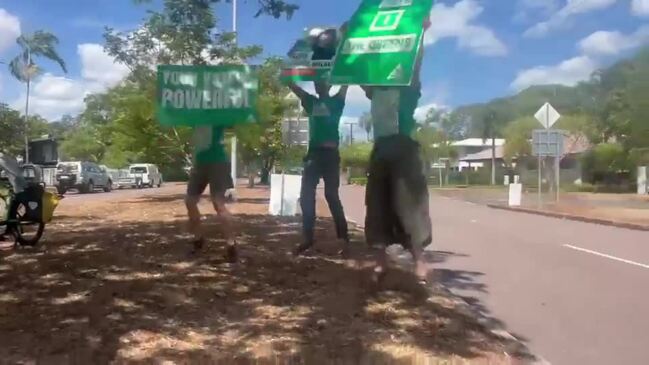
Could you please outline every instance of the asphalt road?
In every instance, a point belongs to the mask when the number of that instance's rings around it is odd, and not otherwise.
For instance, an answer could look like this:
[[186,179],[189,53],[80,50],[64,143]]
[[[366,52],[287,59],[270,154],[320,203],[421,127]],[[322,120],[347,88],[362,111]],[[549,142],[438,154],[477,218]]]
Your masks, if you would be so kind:
[[[498,210],[462,201],[432,195],[430,204],[434,230],[433,255],[434,276],[489,317],[501,322],[501,326],[528,345],[531,350],[552,364],[607,364],[649,364],[649,233]],[[341,194],[348,218],[362,224],[364,220],[364,189],[356,186],[343,186]]]

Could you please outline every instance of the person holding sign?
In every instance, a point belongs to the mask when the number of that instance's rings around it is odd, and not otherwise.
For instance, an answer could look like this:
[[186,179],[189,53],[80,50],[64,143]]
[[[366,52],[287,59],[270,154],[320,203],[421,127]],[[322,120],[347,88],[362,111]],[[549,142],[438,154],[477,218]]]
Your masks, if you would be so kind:
[[324,80],[315,82],[317,97],[308,93],[294,83],[288,83],[289,87],[301,101],[302,106],[309,116],[309,143],[307,155],[304,159],[304,168],[300,198],[303,220],[303,243],[296,248],[295,255],[302,254],[314,245],[314,230],[316,215],[316,189],[321,177],[324,181],[325,196],[334,220],[338,239],[343,240],[343,253],[347,252],[349,243],[347,223],[338,190],[340,183],[339,125],[343,112],[348,87],[344,86],[334,95],[330,96],[331,86]]
[[200,252],[204,244],[205,240],[201,227],[201,216],[198,206],[201,195],[209,184],[211,200],[220,222],[220,226],[227,242],[226,260],[234,264],[237,260],[237,250],[231,214],[226,206],[225,192],[234,187],[230,172],[229,158],[225,150],[223,139],[224,135],[224,127],[202,126],[194,128],[194,165],[191,171],[185,200],[189,219],[189,230],[194,236],[194,252]]
[[429,200],[427,184],[423,171],[419,145],[413,138],[416,126],[414,115],[421,94],[420,71],[423,54],[422,46],[416,61],[411,86],[400,86],[374,87],[362,86],[371,102],[371,111],[375,141],[370,160],[368,180],[366,191],[366,212],[365,233],[367,242],[372,246],[377,245],[381,247],[374,274],[374,281],[379,282],[387,271],[387,255],[385,249],[389,245],[398,243],[411,252],[416,264],[415,273],[422,282],[426,280],[427,270],[422,257],[422,250],[432,242],[432,228],[429,213]]

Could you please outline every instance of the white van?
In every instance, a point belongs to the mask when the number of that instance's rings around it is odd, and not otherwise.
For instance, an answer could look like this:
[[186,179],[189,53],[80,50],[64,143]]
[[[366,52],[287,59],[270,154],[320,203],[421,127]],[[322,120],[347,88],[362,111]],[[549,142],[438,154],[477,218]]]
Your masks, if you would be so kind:
[[149,187],[161,187],[163,180],[162,175],[156,165],[152,164],[133,164],[129,166],[128,176],[119,179],[118,183],[119,187],[134,187],[138,188]]

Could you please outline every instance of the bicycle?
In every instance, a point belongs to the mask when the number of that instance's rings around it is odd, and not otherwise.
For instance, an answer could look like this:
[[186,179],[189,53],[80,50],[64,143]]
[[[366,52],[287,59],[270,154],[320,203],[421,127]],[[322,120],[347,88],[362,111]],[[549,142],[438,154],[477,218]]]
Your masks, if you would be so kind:
[[4,233],[0,233],[0,236],[10,237],[14,236],[14,246],[27,246],[32,247],[37,245],[44,232],[46,223],[51,219],[51,215],[55,207],[58,203],[58,199],[47,193],[41,185],[28,185],[23,192],[16,194],[11,185],[0,180],[0,228],[5,227]]

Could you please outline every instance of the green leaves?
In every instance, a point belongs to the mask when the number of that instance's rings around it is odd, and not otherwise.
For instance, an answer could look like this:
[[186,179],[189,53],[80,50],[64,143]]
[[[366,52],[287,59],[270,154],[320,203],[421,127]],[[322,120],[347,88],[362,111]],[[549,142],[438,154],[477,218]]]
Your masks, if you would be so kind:
[[65,63],[56,50],[56,46],[60,43],[58,39],[54,34],[40,30],[30,35],[22,35],[17,38],[16,42],[21,47],[21,52],[10,61],[9,66],[10,73],[19,81],[24,82],[34,78],[41,71],[36,62],[36,58],[44,58],[57,63],[66,74],[67,70]]
[[[258,0],[259,9],[255,15],[256,18],[262,15],[268,15],[277,18],[285,15],[289,19],[293,16],[294,12],[298,10],[300,6],[281,0]],[[175,2],[189,6],[197,6],[205,8],[213,4],[219,3],[225,1],[219,0],[184,0]],[[153,0],[132,0],[136,4],[144,4],[151,3]],[[174,0],[166,0],[165,3],[169,2],[170,4]],[[231,0],[226,0],[225,2],[232,3]]]
[[368,167],[370,157],[373,146],[373,143],[354,143],[356,144],[346,145],[340,149],[341,161],[341,166],[344,168],[357,168],[364,169]]

